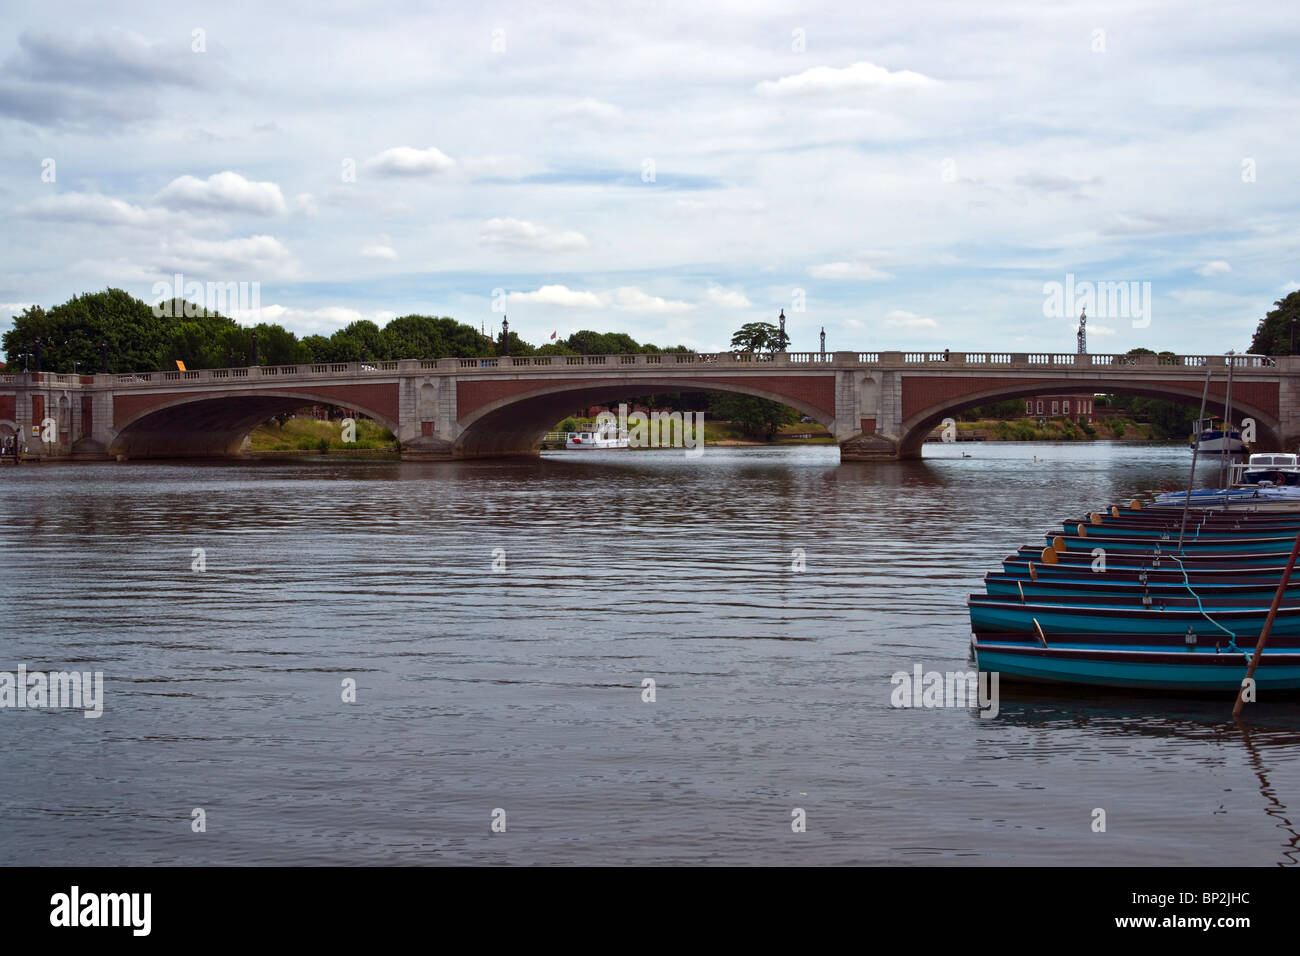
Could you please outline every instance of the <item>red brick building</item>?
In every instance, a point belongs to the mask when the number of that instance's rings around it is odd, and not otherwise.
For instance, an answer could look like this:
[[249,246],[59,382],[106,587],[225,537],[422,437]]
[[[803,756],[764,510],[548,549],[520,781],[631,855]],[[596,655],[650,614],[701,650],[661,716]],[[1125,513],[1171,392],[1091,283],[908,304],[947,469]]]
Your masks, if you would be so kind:
[[1077,394],[1075,395],[1060,395],[1036,396],[1025,399],[1025,416],[1037,418],[1051,418],[1061,416],[1080,424],[1092,422],[1094,415],[1093,406],[1094,394]]

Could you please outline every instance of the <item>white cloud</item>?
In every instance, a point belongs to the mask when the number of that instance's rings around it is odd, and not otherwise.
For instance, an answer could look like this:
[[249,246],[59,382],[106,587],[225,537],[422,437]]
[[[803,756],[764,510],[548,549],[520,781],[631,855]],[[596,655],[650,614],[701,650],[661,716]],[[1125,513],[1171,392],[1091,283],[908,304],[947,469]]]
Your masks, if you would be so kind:
[[69,222],[82,222],[103,225],[144,225],[157,221],[158,215],[119,199],[92,193],[62,193],[37,199],[18,209],[19,214],[31,218]]
[[250,237],[225,240],[209,240],[187,237],[164,243],[163,267],[167,270],[194,273],[196,277],[214,277],[227,281],[235,279],[260,279],[265,276],[288,277],[295,273],[293,258],[289,251],[280,241],[269,235],[258,235]]
[[835,280],[852,280],[875,281],[893,278],[892,274],[875,268],[864,262],[838,261],[814,266],[809,269],[809,274],[816,278]]
[[506,297],[507,301],[513,302],[566,307],[587,308],[603,308],[604,304],[599,296],[594,293],[570,289],[563,285],[545,285],[532,292],[511,292]]
[[403,146],[388,149],[366,160],[362,167],[381,176],[425,176],[446,173],[454,167],[455,162],[435,147],[430,147],[423,150]]
[[620,122],[623,118],[622,112],[617,106],[591,98],[587,98],[559,107],[552,112],[553,119],[560,121],[575,121],[601,127],[609,126]]
[[0,320],[7,322],[13,317],[23,312],[35,303],[0,303]]
[[612,307],[621,311],[647,313],[666,313],[687,311],[696,308],[693,304],[681,301],[669,300],[648,294],[635,287],[621,287],[613,291],[611,303]]
[[505,295],[508,302],[572,308],[593,308],[612,309],[625,312],[649,314],[677,313],[692,310],[697,306],[683,301],[670,300],[649,294],[636,287],[625,286],[602,292],[594,292],[571,289],[563,285],[544,285],[533,292],[512,292]]
[[1222,260],[1215,260],[1207,263],[1196,270],[1198,274],[1204,277],[1213,277],[1227,274],[1232,271],[1230,264],[1226,261]]
[[175,179],[159,193],[158,202],[170,207],[189,207],[248,213],[265,216],[279,216],[287,213],[287,206],[279,186],[271,182],[253,182],[236,172],[222,171],[203,180],[187,175]]
[[586,248],[590,244],[586,237],[576,231],[554,232],[530,222],[511,218],[493,218],[484,223],[480,230],[478,240],[480,244],[499,246],[515,249],[546,251],[557,251]]
[[377,244],[363,247],[360,252],[361,256],[366,258],[380,260],[394,260],[398,259],[398,254],[395,249],[388,245]]
[[322,334],[327,336],[353,322],[364,320],[372,321],[381,327],[397,316],[396,312],[385,310],[370,312],[363,312],[354,308],[336,306],[308,309],[272,304],[256,310],[231,310],[230,316],[242,324],[250,325],[262,322],[278,324],[296,331],[301,335]]
[[710,286],[705,295],[705,300],[707,304],[733,309],[750,308],[752,304],[748,297],[742,292],[724,288],[720,286]]
[[762,95],[773,96],[838,93],[847,91],[900,90],[918,89],[937,85],[938,80],[909,70],[892,71],[868,62],[859,62],[843,68],[820,66],[774,81],[762,81],[754,89]]
[[924,317],[912,312],[904,310],[891,310],[884,315],[882,325],[887,328],[916,330],[917,329],[933,329],[939,327],[939,323],[928,317]]

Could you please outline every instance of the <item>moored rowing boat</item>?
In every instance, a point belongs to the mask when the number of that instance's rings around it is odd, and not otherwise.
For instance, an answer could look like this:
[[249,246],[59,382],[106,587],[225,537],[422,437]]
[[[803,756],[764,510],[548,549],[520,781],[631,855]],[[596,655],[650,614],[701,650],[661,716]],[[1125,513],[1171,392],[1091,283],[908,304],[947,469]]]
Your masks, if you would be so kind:
[[1300,581],[1291,586],[1288,575],[1300,534],[1300,515],[1207,509],[1145,510],[1136,504],[1094,513],[1045,534],[1045,546],[1026,546],[1003,561],[1003,569],[985,576],[985,594],[971,594],[968,603],[977,665],[1012,679],[1174,690],[1238,690],[1254,660],[1254,687],[1300,690]]

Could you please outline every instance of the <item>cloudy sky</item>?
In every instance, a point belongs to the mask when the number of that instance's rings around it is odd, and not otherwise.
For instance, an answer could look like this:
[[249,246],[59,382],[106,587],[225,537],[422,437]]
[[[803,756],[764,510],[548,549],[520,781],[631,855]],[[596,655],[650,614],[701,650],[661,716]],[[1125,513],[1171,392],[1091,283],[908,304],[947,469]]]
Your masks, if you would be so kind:
[[1242,348],[1271,302],[1300,286],[1300,87],[1294,0],[1235,7],[1220,3],[863,3],[381,4],[319,2],[274,10],[179,3],[8,5],[0,29],[1,329],[14,310],[116,285],[151,302],[159,281],[260,282],[261,317],[306,334],[417,311],[499,328],[502,315],[529,342],[587,327],[706,350],[725,347],[738,325],[786,312],[793,350],[815,349],[822,325],[830,349],[1074,350],[1075,302],[1054,316],[1044,286],[1135,281],[1138,295],[1125,309],[1090,308],[1090,350],[1121,351],[1138,345],[1193,353]]

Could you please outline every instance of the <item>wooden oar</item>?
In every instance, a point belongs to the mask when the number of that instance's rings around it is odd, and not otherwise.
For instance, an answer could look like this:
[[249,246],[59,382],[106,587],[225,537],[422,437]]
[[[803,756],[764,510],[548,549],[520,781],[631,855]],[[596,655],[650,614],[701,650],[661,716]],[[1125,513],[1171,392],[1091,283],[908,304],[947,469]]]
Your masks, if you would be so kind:
[[1273,598],[1269,612],[1261,631],[1245,677],[1239,690],[1232,713],[1234,718],[1239,717],[1244,707],[1244,693],[1247,682],[1253,681],[1253,677],[1291,576],[1300,550],[1300,534],[1298,532],[1288,561]]

